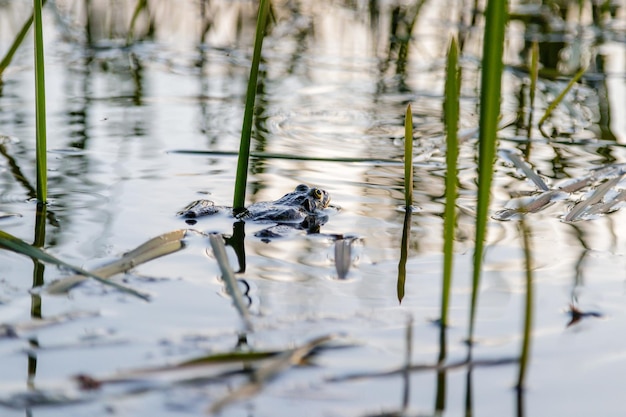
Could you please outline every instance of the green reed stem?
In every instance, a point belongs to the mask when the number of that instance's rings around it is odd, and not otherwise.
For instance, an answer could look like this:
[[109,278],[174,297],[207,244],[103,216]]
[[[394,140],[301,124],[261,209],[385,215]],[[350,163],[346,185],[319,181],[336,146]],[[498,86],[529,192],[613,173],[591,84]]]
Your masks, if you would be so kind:
[[524,311],[524,316],[523,335],[520,359],[519,371],[517,385],[517,389],[524,389],[526,373],[528,366],[530,347],[533,316],[533,280],[531,248],[530,237],[530,233],[525,221],[525,214],[523,214],[520,223],[520,227],[522,236],[525,264],[526,292]]
[[400,250],[400,257],[398,265],[397,292],[397,297],[400,304],[405,296],[406,270],[406,266],[408,258],[410,237],[411,219],[411,211],[409,206],[404,213],[404,218]]
[[34,0],[34,8],[33,17],[35,32],[34,42],[35,44],[35,82],[36,104],[36,154],[37,176],[37,199],[44,204],[47,200],[47,157],[46,152],[47,148],[46,129],[46,114],[45,91],[44,66],[42,15],[42,0]]
[[262,44],[264,37],[270,0],[261,0],[258,11],[255,40],[252,62],[247,90],[239,153],[236,175],[233,206],[234,211],[243,210],[245,203],[245,195],[250,148],[253,117],[259,65],[261,57]]
[[454,243],[456,220],[457,176],[458,142],[457,136],[459,113],[459,92],[458,46],[455,38],[452,38],[448,52],[446,75],[444,111],[446,131],[446,163],[447,169],[445,183],[445,192],[446,196],[444,214],[444,254],[443,277],[441,309],[441,326],[445,328],[448,324],[448,315],[452,276]]
[[[36,209],[35,225],[33,246],[37,248],[41,248],[45,245],[46,231],[46,225],[47,205],[39,202]],[[44,285],[45,268],[45,264],[36,259],[33,258],[33,277],[32,288],[34,289]],[[36,318],[42,318],[42,308],[41,295],[34,291],[31,294],[31,317]]]
[[530,81],[530,86],[529,97],[530,101],[529,106],[530,111],[529,112],[528,131],[527,135],[529,139],[530,138],[532,127],[533,122],[534,106],[536,95],[537,84],[539,69],[539,47],[537,41],[533,41],[531,51]]
[[413,200],[413,133],[412,110],[410,104],[407,107],[405,115],[405,137],[404,160],[404,184],[405,206],[405,214],[401,244],[401,253],[398,268],[397,291],[398,300],[401,304],[405,294],[406,266],[408,255],[409,240],[411,221],[411,215]]
[[478,179],[478,194],[475,239],[475,248],[473,262],[473,275],[471,301],[470,307],[469,342],[473,341],[475,319],[486,235],[491,186],[497,141],[498,121],[500,113],[501,87],[501,80],[503,68],[503,53],[504,35],[507,18],[507,1],[499,0],[488,0],[486,11],[485,31],[484,35],[481,80],[481,96],[479,130]]
[[543,124],[550,116],[556,107],[562,102],[564,98],[571,89],[585,73],[588,67],[584,67],[579,70],[569,82],[565,88],[555,99],[548,107],[539,122],[538,125],[540,129]]
[[9,49],[3,58],[0,62],[0,78],[5,70],[10,64],[17,50],[23,41],[25,37],[33,22],[34,16],[34,11],[23,25],[14,40]]
[[147,0],[138,0],[134,9],[130,24],[126,42],[127,46],[131,44],[134,36],[134,32],[137,19],[141,12],[147,5]]
[[406,211],[410,211],[413,203],[413,131],[412,112],[410,104],[407,107],[405,117],[405,137],[404,160],[404,172],[405,204]]

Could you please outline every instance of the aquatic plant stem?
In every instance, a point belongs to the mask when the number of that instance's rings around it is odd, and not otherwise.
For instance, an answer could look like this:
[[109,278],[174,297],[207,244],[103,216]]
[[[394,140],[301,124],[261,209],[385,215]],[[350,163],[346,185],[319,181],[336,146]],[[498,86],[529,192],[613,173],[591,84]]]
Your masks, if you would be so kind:
[[410,104],[407,107],[405,115],[405,137],[404,160],[404,184],[405,206],[405,216],[403,226],[403,231],[401,241],[401,249],[400,258],[398,266],[397,295],[399,303],[401,303],[405,294],[406,270],[406,264],[408,256],[409,241],[411,221],[411,216],[413,200],[413,134],[412,111]]
[[126,41],[126,45],[129,46],[133,40],[135,27],[137,19],[142,10],[147,6],[147,0],[138,0],[134,9],[129,28]]
[[3,73],[10,64],[12,60],[15,53],[21,44],[32,24],[34,17],[32,13],[31,15],[26,21],[21,28],[7,52],[3,58],[0,62],[0,80]]
[[[538,43],[535,39],[532,44],[531,53],[530,78],[529,105],[529,114],[527,132],[527,138],[530,139],[531,137],[533,121],[534,111],[534,106],[535,102],[537,85],[539,65],[539,48]],[[526,158],[530,157],[528,150],[525,154]],[[529,140],[527,147],[530,148],[530,142]]]
[[580,69],[568,83],[561,93],[550,103],[544,114],[538,123],[538,126],[543,135],[547,137],[545,133],[542,128],[543,124],[550,116],[556,107],[562,102],[564,98],[571,89],[585,73],[588,67],[584,67]]
[[448,315],[452,276],[454,243],[456,220],[457,174],[458,144],[457,133],[458,129],[459,109],[458,46],[454,37],[450,44],[448,53],[446,74],[444,112],[446,131],[446,168],[444,222],[444,245],[443,249],[444,255],[443,276],[440,325],[445,328],[448,324]]
[[410,103],[407,107],[405,117],[405,137],[404,160],[405,161],[404,168],[405,209],[410,212],[413,202],[413,132],[412,111]]
[[[36,209],[35,225],[33,246],[40,249],[44,247],[46,235],[46,223],[47,205],[39,202]],[[32,288],[35,289],[44,285],[45,264],[41,262],[36,258],[32,258],[34,267],[33,268],[33,279]],[[41,295],[34,291],[31,294],[31,317],[42,319],[42,300]]]
[[238,211],[243,210],[245,203],[245,195],[250,148],[253,117],[259,66],[269,7],[270,0],[261,0],[258,11],[256,31],[254,49],[247,90],[238,160],[236,175],[233,206],[233,210]]
[[501,86],[504,35],[507,17],[507,1],[499,0],[489,0],[487,4],[482,63],[480,116],[479,127],[478,176],[478,192],[476,216],[475,247],[473,261],[473,274],[468,336],[468,340],[471,345],[473,339],[478,296],[483,259],[484,243],[486,238],[489,203],[497,143],[498,120],[500,112]]
[[530,232],[526,224],[525,219],[526,214],[522,214],[519,226],[521,231],[525,263],[526,293],[525,300],[523,334],[518,377],[517,384],[517,389],[521,390],[524,389],[526,373],[528,366],[530,348],[532,324],[533,320],[533,278],[530,236]]
[[402,233],[400,251],[400,257],[398,267],[397,290],[397,297],[400,304],[405,296],[406,268],[406,265],[408,257],[410,229],[411,225],[411,213],[410,209],[407,209],[404,214],[403,230]]
[[36,104],[36,155],[37,177],[37,198],[39,202],[45,203],[47,200],[47,157],[46,152],[47,148],[46,129],[45,81],[44,76],[43,30],[42,27],[42,0],[34,0],[34,10],[33,14],[35,34],[34,38],[35,50],[35,82]]

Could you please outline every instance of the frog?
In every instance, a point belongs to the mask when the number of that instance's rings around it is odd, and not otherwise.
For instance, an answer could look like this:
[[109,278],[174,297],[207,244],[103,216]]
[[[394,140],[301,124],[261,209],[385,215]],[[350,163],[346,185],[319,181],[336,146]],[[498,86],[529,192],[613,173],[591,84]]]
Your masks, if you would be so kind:
[[[324,210],[330,206],[330,196],[327,191],[317,187],[310,187],[305,184],[298,184],[293,191],[274,201],[254,203],[240,212],[236,212],[230,207],[215,205],[211,200],[195,200],[176,214],[179,216],[193,222],[199,217],[225,212],[229,213],[238,220],[268,223],[275,223],[281,229],[288,227],[305,230],[315,233],[329,219]],[[272,235],[277,228],[269,228],[259,233]]]

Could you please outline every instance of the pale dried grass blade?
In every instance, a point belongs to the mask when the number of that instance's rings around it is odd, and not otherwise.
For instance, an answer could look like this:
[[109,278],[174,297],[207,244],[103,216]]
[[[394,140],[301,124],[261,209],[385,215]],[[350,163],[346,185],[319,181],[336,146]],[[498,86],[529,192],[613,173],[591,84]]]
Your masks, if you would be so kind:
[[[163,256],[176,252],[184,247],[184,239],[188,230],[180,229],[153,238],[122,256],[119,260],[115,261],[108,265],[96,269],[90,272],[104,278],[109,278],[115,275],[129,270],[137,266],[157,258]],[[47,287],[47,292],[51,294],[58,294],[65,293],[85,280],[86,276],[81,274],[77,274],[59,280],[54,282]]]

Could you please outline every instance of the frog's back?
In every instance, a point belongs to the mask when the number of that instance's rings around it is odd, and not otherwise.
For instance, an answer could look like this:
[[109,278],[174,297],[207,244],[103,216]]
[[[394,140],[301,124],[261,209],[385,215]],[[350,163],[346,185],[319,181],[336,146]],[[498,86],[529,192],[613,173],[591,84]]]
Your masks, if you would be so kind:
[[309,214],[299,206],[293,206],[285,204],[278,204],[275,202],[263,202],[252,204],[240,218],[249,219],[256,221],[262,221],[286,223],[298,223],[305,219]]
[[[304,184],[300,184],[293,191],[274,201],[268,202],[261,202],[250,205],[243,213],[235,214],[238,219],[272,222],[288,224],[297,224],[304,222],[310,223],[312,218],[318,218],[317,223],[322,223],[328,218],[322,210],[329,206],[330,198],[327,192],[321,189],[310,187]],[[215,206],[210,200],[197,200],[190,204],[177,214],[183,217],[192,218],[213,214],[225,210],[233,211],[232,209],[220,206]]]

